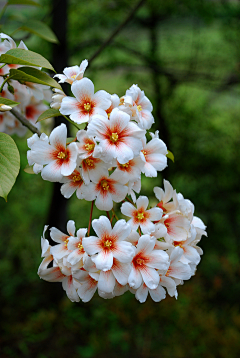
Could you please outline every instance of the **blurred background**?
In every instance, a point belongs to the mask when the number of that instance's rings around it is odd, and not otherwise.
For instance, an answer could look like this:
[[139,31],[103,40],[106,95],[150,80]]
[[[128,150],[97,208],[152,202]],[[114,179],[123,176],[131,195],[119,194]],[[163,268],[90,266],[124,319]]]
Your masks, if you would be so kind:
[[[52,1],[40,0],[41,7],[12,6],[7,9],[2,19],[3,26],[0,31],[12,36],[17,41],[23,39],[28,48],[45,56],[60,74],[66,66],[79,65],[85,58],[91,60],[85,75],[94,82],[96,91],[100,89],[122,96],[133,83],[139,85],[153,104],[155,121],[154,130],[159,130],[160,136],[175,157],[175,162],[168,161],[168,167],[156,178],[143,180],[142,195],[153,196],[153,186],[162,186],[163,178],[169,180],[175,189],[195,204],[195,215],[199,216],[207,226],[208,238],[203,237],[200,245],[204,251],[196,275],[179,287],[179,299],[168,297],[160,303],[154,303],[149,297],[146,303],[140,304],[130,292],[108,301],[96,296],[88,303],[71,303],[58,283],[51,283],[40,280],[36,272],[41,260],[40,239],[45,223],[64,229],[69,218],[75,220],[77,228],[87,227],[91,203],[80,201],[74,196],[66,202],[61,196],[57,186],[42,180],[40,176],[27,174],[23,170],[27,164],[26,154],[27,148],[26,140],[15,137],[21,154],[21,170],[7,203],[1,197],[0,204],[0,304],[1,316],[0,357],[72,358],[111,357],[190,357],[225,358],[240,357],[240,313],[239,309],[240,287],[239,245],[240,235],[240,196],[239,183],[240,161],[240,1],[226,0],[148,0],[144,1],[110,0],[56,0]],[[21,31],[15,32],[16,23],[25,17],[43,21],[51,27],[59,40],[59,44],[52,44],[32,34]],[[98,218],[99,212],[94,211],[94,216]]]

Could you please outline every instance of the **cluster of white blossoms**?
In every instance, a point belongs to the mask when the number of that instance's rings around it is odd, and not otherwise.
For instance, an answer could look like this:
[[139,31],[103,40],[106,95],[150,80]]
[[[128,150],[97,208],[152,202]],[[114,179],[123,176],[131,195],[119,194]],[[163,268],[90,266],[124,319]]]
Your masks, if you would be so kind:
[[[16,102],[21,102],[15,109],[18,112],[24,116],[29,122],[33,124],[39,129],[40,127],[40,123],[36,123],[37,119],[44,111],[48,109],[47,105],[43,103],[43,99],[50,103],[52,93],[48,86],[32,83],[21,84],[15,80],[10,80],[8,81],[12,88],[10,93],[8,84],[6,82],[0,95],[1,97],[9,99]],[[21,137],[25,135],[27,131],[26,127],[22,125],[10,111],[11,107],[0,103],[0,131],[10,135],[15,134]],[[14,40],[6,34],[0,33],[0,55],[4,54],[9,50],[17,48],[16,44]],[[20,65],[10,64],[0,68],[0,88],[3,83],[4,79],[11,69],[16,69],[21,67]],[[18,48],[28,50],[23,41],[21,41]]]
[[[43,260],[38,271],[39,276],[46,281],[62,282],[62,286],[70,300],[88,302],[97,290],[99,295],[104,298],[118,296],[129,290],[141,302],[145,302],[149,293],[154,301],[158,302],[166,297],[166,293],[177,298],[177,287],[193,275],[199,262],[202,251],[197,245],[205,231],[205,226],[201,220],[194,216],[194,205],[174,190],[168,181],[164,180],[164,190],[158,187],[154,188],[157,205],[149,209],[149,199],[145,196],[135,197],[141,191],[141,176],[154,177],[167,166],[167,148],[157,133],[150,133],[151,139],[147,140],[147,130],[151,128],[154,121],[152,114],[152,104],[139,87],[134,84],[121,99],[116,94],[111,95],[102,90],[94,93],[94,85],[90,79],[83,77],[87,64],[86,60],[79,66],[66,68],[63,75],[56,75],[61,83],[65,82],[70,84],[73,97],[66,96],[62,91],[55,91],[51,107],[59,109],[63,115],[68,115],[72,121],[78,124],[86,123],[85,128],[77,132],[76,137],[69,143],[67,137],[67,129],[64,123],[54,129],[49,136],[42,134],[39,138],[35,133],[28,141],[28,161],[35,173],[40,173],[44,180],[62,183],[61,192],[65,198],[69,198],[76,192],[77,198],[92,202],[88,228],[81,228],[76,232],[75,223],[70,220],[67,225],[67,235],[55,228],[50,229],[50,237],[57,245],[51,246],[45,237],[46,225],[42,238],[42,254]],[[107,216],[92,220],[93,204],[100,210],[106,211]],[[121,203],[120,209],[126,220],[118,219],[113,208],[114,203]],[[90,236],[91,225],[96,235]]]

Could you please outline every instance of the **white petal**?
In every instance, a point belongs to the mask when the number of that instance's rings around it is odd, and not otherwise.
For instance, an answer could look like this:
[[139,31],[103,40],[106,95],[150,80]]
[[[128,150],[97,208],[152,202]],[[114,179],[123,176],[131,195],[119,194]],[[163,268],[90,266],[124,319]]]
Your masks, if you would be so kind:
[[113,292],[115,284],[116,281],[114,276],[111,270],[105,272],[101,270],[98,283],[98,287],[100,291],[106,292],[108,293]]
[[107,251],[103,250],[102,251],[94,256],[91,257],[92,260],[95,264],[97,268],[98,269],[100,270],[107,271],[111,269],[113,264],[113,255],[111,251]]
[[135,289],[138,289],[142,283],[142,276],[139,270],[138,270],[134,267],[133,266],[129,276],[128,281],[129,286]]

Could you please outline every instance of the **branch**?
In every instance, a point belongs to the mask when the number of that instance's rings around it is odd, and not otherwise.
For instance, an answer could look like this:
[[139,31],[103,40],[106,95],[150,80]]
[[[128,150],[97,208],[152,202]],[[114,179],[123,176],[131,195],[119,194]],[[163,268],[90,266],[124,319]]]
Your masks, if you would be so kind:
[[33,133],[35,133],[39,135],[40,137],[41,133],[34,125],[33,125],[21,114],[14,109],[10,110],[10,112],[25,126]]
[[89,60],[88,62],[90,66],[90,64],[105,48],[107,46],[112,42],[115,37],[127,24],[133,17],[136,11],[144,4],[145,0],[140,0],[137,4],[132,10],[127,17],[117,28],[109,37],[98,49]]

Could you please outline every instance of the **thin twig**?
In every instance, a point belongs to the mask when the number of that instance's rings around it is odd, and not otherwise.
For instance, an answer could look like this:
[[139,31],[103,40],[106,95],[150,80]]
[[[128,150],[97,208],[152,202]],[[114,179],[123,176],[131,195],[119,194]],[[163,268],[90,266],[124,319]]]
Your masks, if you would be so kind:
[[88,237],[90,235],[90,231],[92,219],[93,208],[94,204],[94,200],[93,199],[91,206],[90,217],[89,218],[88,233]]
[[35,133],[39,135],[40,137],[41,133],[41,132],[25,118],[22,114],[18,112],[14,109],[10,110],[10,112],[26,127],[33,133]]
[[109,37],[98,49],[93,55],[88,62],[89,65],[105,48],[107,46],[112,42],[115,37],[127,24],[134,16],[138,9],[144,4],[145,0],[140,0],[136,5],[131,11],[127,17],[115,30]]

